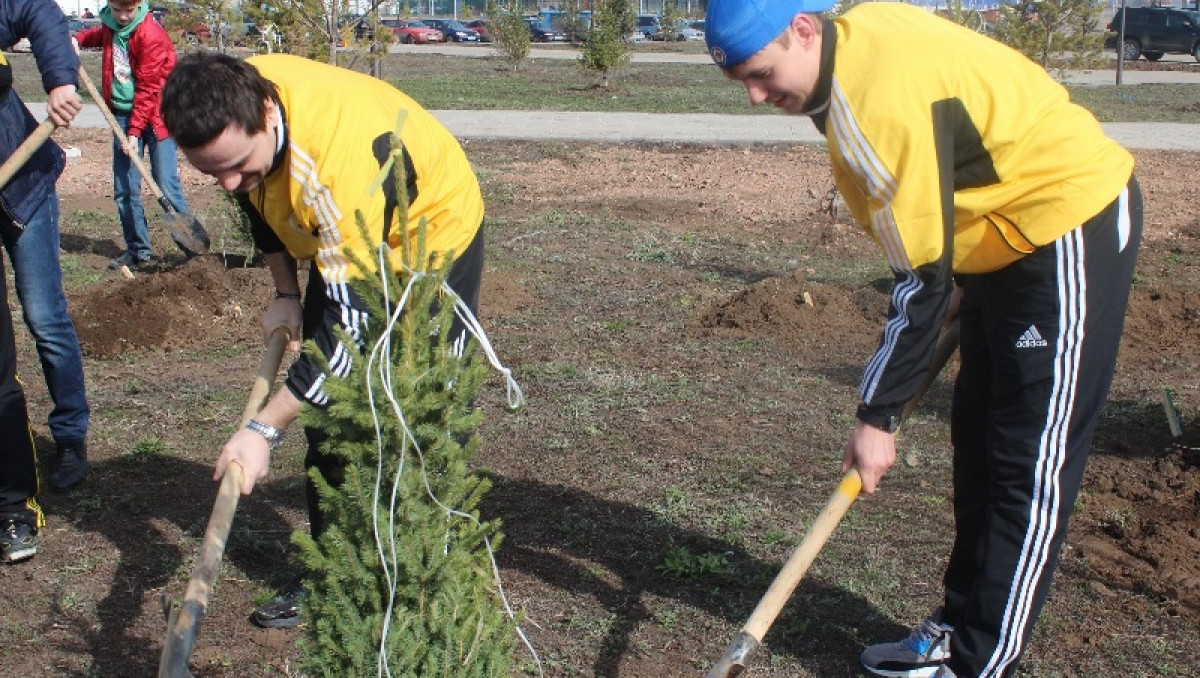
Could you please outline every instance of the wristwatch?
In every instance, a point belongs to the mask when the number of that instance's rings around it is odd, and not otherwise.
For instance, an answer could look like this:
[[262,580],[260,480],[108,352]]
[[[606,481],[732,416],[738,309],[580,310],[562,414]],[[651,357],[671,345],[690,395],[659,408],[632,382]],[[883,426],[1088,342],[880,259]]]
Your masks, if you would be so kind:
[[268,441],[270,451],[274,451],[281,445],[284,434],[283,430],[263,423],[253,419],[246,423],[245,428],[254,432],[260,435]]
[[896,433],[899,429],[902,423],[900,414],[890,414],[890,415],[872,411],[865,405],[860,404],[857,410],[856,416],[858,420],[888,433]]

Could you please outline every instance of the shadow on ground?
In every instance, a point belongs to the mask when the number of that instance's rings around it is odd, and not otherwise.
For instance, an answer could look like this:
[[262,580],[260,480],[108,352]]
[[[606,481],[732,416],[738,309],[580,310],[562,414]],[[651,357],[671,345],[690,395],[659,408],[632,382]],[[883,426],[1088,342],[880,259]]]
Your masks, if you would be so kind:
[[[653,616],[643,597],[670,598],[740,627],[782,564],[757,560],[735,545],[669,524],[650,512],[629,505],[605,501],[576,489],[500,477],[481,508],[484,515],[503,518],[506,538],[499,555],[502,568],[519,570],[556,588],[592,597],[616,619],[600,646],[593,675],[617,675],[624,656],[638,650],[631,646],[631,634]],[[83,632],[74,635],[62,652],[93,657],[91,674],[111,677],[153,675],[160,647],[147,648],[144,638],[131,636],[128,630],[146,626],[147,606],[157,615],[162,590],[181,596],[215,496],[210,466],[161,455],[125,455],[94,464],[90,479],[74,493],[43,496],[50,521],[102,536],[117,553],[110,588],[97,606],[94,623],[73,612],[68,601],[55,600],[53,618]],[[832,654],[853,655],[860,643],[846,624],[877,638],[903,632],[866,601],[833,586],[804,581],[769,637],[770,652],[790,654],[814,670]],[[273,588],[283,582],[292,568],[286,556],[291,529],[282,511],[297,511],[304,505],[299,476],[261,485],[253,501],[241,502],[223,564]],[[682,546],[694,553],[720,553],[729,562],[728,572],[678,580],[657,569],[670,549]],[[588,576],[581,568],[591,562],[613,573],[615,583]],[[712,660],[719,656],[733,635],[721,630],[712,639]],[[43,474],[49,470],[50,459],[43,459]],[[53,449],[43,439],[40,449]]]
[[[97,603],[95,618],[80,617],[68,600],[54,601],[54,621],[77,630],[63,652],[93,657],[89,676],[148,676],[156,673],[160,647],[146,648],[144,638],[130,635],[130,630],[145,626],[146,601],[152,599],[156,614],[161,591],[181,597],[216,495],[211,466],[164,455],[151,454],[139,455],[128,454],[95,463],[86,483],[67,495],[44,492],[41,497],[50,528],[66,522],[79,532],[101,535],[116,553],[108,593]],[[297,479],[288,478],[265,484],[252,501],[241,502],[223,562],[244,572],[251,580],[261,580],[276,585],[286,579],[284,551],[292,528],[279,511],[279,507],[302,505],[303,490]],[[42,455],[42,474],[49,473],[53,455]],[[38,440],[40,451],[53,449],[48,440]]]
[[[652,513],[627,504],[602,501],[583,491],[531,481],[513,481],[497,478],[482,507],[482,513],[503,518],[505,542],[498,556],[502,567],[519,569],[561,590],[584,585],[584,592],[600,604],[616,619],[600,644],[601,652],[588,676],[616,676],[626,654],[640,651],[631,645],[631,637],[640,625],[654,617],[644,597],[669,598],[741,627],[783,564],[756,559],[736,545],[672,525]],[[767,638],[771,653],[791,655],[817,675],[823,675],[844,656],[856,656],[861,644],[857,632],[873,638],[888,638],[906,633],[869,602],[842,589],[809,580],[802,582]],[[680,546],[695,554],[723,554],[730,567],[723,573],[678,580],[658,568],[670,551]],[[733,632],[719,632],[711,639],[710,660],[716,660],[733,638]],[[617,582],[595,576],[587,570],[596,566],[613,574]],[[766,651],[756,661],[766,661]]]

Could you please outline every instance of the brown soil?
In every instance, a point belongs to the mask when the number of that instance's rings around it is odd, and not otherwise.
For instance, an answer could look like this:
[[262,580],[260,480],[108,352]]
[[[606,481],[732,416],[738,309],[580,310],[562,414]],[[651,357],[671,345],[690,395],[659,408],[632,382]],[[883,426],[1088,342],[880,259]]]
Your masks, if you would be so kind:
[[[525,410],[507,414],[498,380],[480,400],[488,416],[480,462],[496,479],[484,510],[504,520],[506,540],[498,555],[505,585],[549,676],[695,676],[723,650],[833,486],[861,367],[875,343],[886,301],[886,269],[867,237],[830,213],[828,162],[812,147],[705,148],[686,146],[471,143],[466,147],[485,181],[491,221],[481,320],[530,397]],[[124,281],[104,268],[120,247],[107,178],[107,140],[100,131],[68,131],[62,138],[84,150],[60,183],[67,260],[93,277],[69,278],[71,310],[85,349],[93,417],[93,476],[79,492],[41,497],[50,517],[37,558],[0,571],[0,674],[19,676],[146,676],[154,673],[164,628],[160,597],[181,597],[213,497],[210,463],[242,407],[262,345],[256,320],[271,288],[264,269],[224,269],[214,257],[183,262],[161,232],[154,236],[166,259],[160,269]],[[1147,231],[1118,371],[1054,590],[1023,670],[1034,676],[1193,676],[1200,652],[1200,400],[1195,377],[1200,343],[1200,187],[1200,155],[1139,151],[1139,175],[1146,193]],[[892,637],[936,602],[949,529],[946,425],[949,375],[944,375],[905,435],[902,459],[878,493],[860,502],[806,579],[752,666],[756,676],[852,676],[860,645]],[[297,633],[253,629],[245,615],[289,574],[287,533],[305,525],[296,434],[275,461],[276,472],[242,505],[191,669],[198,676],[294,675]],[[38,443],[51,450],[44,422],[48,405],[28,336],[17,331]],[[726,567],[688,575],[664,566],[666,553],[682,547],[695,554],[719,554]],[[207,181],[184,168],[194,213],[214,221],[224,205]],[[1161,402],[1166,387],[1182,415],[1183,435],[1172,437]]]

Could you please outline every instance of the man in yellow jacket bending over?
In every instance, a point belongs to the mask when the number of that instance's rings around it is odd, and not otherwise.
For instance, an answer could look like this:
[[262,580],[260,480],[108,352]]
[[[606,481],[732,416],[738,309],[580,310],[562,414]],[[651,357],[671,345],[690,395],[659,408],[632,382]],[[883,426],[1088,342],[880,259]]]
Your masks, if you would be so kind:
[[[362,211],[371,237],[393,247],[392,267],[401,264],[401,225],[394,223],[397,206],[406,206],[412,243],[422,217],[427,223],[426,247],[435,257],[454,256],[448,282],[474,314],[477,306],[483,260],[482,222],[484,210],[479,184],[459,143],[433,116],[393,86],[362,74],[288,55],[264,55],[244,61],[222,54],[201,52],[182,57],[164,87],[162,107],[165,123],[189,162],[235,195],[251,223],[256,244],[264,254],[277,290],[262,319],[265,338],[277,327],[289,328],[296,351],[301,337],[314,340],[337,376],[348,375],[351,365],[334,329],[341,325],[353,335],[368,319],[366,308],[347,282],[372,271],[357,270],[350,256],[374,266],[376,254],[359,230],[354,213]],[[231,461],[243,466],[245,495],[268,473],[270,455],[305,402],[321,408],[329,403],[322,387],[326,377],[313,357],[304,354],[290,367],[285,383],[244,430],[236,431],[223,448],[213,476],[220,480]],[[297,577],[251,616],[260,626],[286,628],[300,624],[301,577]],[[307,428],[306,468],[319,467],[326,478],[339,467],[337,459],[319,452],[323,432]],[[391,138],[398,128],[401,147],[390,177],[379,190],[369,190],[392,153]],[[311,481],[307,497],[312,537],[316,538],[326,528]],[[297,260],[313,261],[303,296],[297,275]],[[462,346],[466,331],[458,319],[451,330]],[[403,171],[405,195],[397,195],[395,173]]]

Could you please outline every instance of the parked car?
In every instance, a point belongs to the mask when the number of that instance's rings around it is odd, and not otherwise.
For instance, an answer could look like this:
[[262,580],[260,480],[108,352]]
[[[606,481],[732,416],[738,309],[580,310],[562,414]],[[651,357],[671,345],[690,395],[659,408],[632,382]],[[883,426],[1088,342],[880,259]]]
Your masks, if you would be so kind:
[[705,39],[704,31],[695,29],[691,24],[696,22],[691,22],[681,19],[677,21],[674,30],[669,31],[661,27],[649,36],[651,40],[662,41],[700,41]]
[[531,37],[532,41],[544,43],[553,42],[568,42],[568,37],[565,32],[556,28],[545,22],[534,19],[527,19],[526,21],[530,29]]
[[351,26],[353,30],[355,40],[374,40],[375,36],[375,25],[376,21],[372,17],[364,15],[357,15],[349,18],[345,20],[345,24]]
[[462,43],[467,42],[476,43],[480,41],[479,33],[473,29],[468,27],[459,21],[448,19],[433,18],[435,19],[423,19],[422,22],[429,26],[442,31],[444,41]]
[[78,18],[68,17],[68,23],[69,33],[73,36],[80,31],[86,29],[100,26],[102,22],[99,18],[82,19]]
[[654,33],[661,31],[661,25],[658,15],[646,14],[640,14],[637,18],[637,26],[636,30],[642,34],[644,39],[651,39]]
[[[1125,8],[1123,54],[1125,59],[1132,61],[1143,55],[1149,61],[1158,61],[1165,53],[1178,54],[1190,54],[1200,62],[1200,11],[1155,7]],[[1115,34],[1106,39],[1106,47],[1115,49],[1121,34],[1122,13],[1118,12],[1107,28]]]
[[480,42],[490,43],[494,40],[491,28],[487,19],[476,19],[466,23],[465,26],[477,32],[479,36]]
[[425,24],[421,20],[389,19],[381,19],[381,25],[389,28],[399,41],[406,44],[424,44],[444,41],[442,32]]
[[193,45],[197,45],[202,42],[212,41],[212,32],[208,24],[200,18],[202,11],[186,3],[172,3],[172,6],[160,5],[151,5],[150,12],[154,19],[161,25],[168,29],[168,32]]

